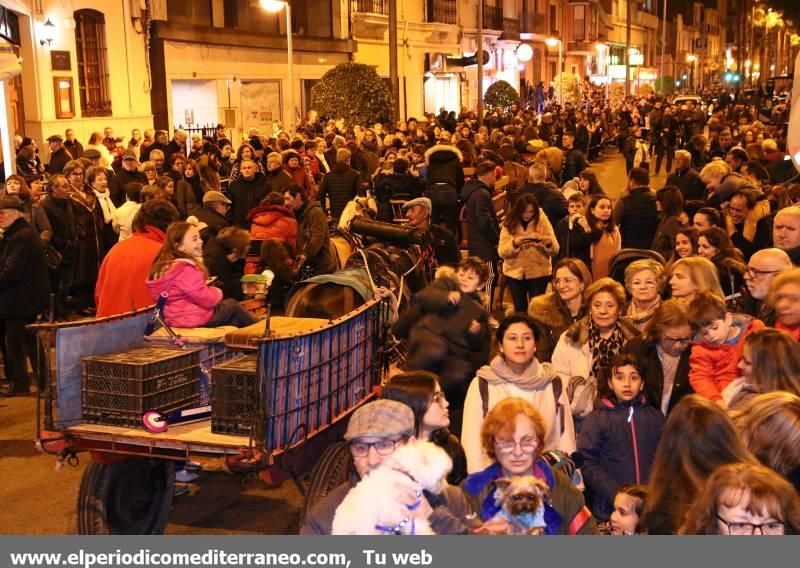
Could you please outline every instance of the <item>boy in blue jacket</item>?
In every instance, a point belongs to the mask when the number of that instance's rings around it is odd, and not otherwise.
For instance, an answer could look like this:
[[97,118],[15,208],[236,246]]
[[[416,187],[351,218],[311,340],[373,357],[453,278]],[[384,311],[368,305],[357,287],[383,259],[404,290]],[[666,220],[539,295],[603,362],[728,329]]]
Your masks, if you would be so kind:
[[665,419],[660,410],[650,405],[642,391],[644,382],[636,358],[628,354],[620,354],[614,359],[608,385],[611,392],[601,397],[584,423],[578,439],[577,450],[583,460],[582,471],[585,484],[592,497],[588,501],[593,514],[598,521],[607,521],[612,511],[615,494],[621,486],[629,484],[646,484],[648,480]]

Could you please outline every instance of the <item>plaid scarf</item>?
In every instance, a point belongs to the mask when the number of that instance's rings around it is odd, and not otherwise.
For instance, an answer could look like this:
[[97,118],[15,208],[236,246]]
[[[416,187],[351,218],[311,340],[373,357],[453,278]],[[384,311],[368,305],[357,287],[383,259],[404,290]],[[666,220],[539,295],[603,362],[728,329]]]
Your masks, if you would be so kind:
[[590,317],[589,320],[589,347],[592,354],[592,375],[599,381],[608,378],[601,373],[609,368],[613,359],[623,348],[624,340],[621,329],[618,323],[616,324],[613,333],[607,338],[602,338],[598,327]]

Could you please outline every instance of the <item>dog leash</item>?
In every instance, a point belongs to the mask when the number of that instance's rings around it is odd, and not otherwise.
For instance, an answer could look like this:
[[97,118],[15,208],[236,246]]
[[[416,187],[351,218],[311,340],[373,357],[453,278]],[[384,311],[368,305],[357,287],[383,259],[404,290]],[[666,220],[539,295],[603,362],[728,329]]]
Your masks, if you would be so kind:
[[[385,525],[376,524],[375,529],[389,535],[404,535],[403,529],[408,525],[410,526],[408,535],[412,536],[415,535],[415,520],[411,517],[404,517],[402,521],[393,527]],[[416,492],[417,501],[412,505],[408,505],[407,507],[409,511],[414,511],[420,507],[422,500],[422,493],[418,489]],[[397,470],[407,475],[409,474],[401,470]]]

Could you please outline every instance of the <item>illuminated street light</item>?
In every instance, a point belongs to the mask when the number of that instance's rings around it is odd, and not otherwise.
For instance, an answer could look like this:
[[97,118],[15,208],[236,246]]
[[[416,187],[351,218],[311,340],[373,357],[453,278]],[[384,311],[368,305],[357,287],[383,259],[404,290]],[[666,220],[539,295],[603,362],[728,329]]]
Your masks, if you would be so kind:
[[260,0],[260,6],[267,12],[276,14],[284,8],[286,9],[287,56],[288,58],[288,75],[287,96],[290,105],[287,125],[287,132],[292,133],[294,129],[294,83],[293,56],[291,17],[291,7],[288,1],[278,0]]
[[558,57],[559,63],[559,105],[563,105],[563,54],[563,43],[560,39],[553,37],[549,37],[545,39],[545,44],[549,47],[553,47],[558,44],[559,53]]

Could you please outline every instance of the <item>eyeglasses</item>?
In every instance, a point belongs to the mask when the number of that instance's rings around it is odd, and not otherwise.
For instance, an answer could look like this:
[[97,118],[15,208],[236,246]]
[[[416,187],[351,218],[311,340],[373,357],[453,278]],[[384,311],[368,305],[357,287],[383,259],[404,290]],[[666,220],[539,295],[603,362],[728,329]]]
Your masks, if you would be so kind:
[[518,442],[511,440],[499,441],[495,439],[495,450],[501,454],[508,454],[513,453],[514,449],[519,445],[522,452],[529,454],[533,453],[536,449],[538,444],[534,439],[526,438]]
[[757,528],[762,535],[783,535],[785,532],[785,523],[778,521],[771,521],[766,523],[758,524],[739,522],[730,522],[723,518],[718,513],[715,517],[726,526],[730,535],[743,535],[750,536],[755,534]]
[[355,457],[366,457],[369,453],[370,448],[374,448],[379,455],[386,456],[391,455],[394,451],[397,444],[402,440],[381,440],[372,443],[360,442],[354,442],[350,444],[351,453]]
[[436,391],[432,396],[432,401],[442,406],[447,402],[444,392],[440,391]]
[[766,270],[768,271],[756,269],[749,266],[746,266],[746,272],[751,276],[755,278],[761,276],[770,274],[774,274],[780,271],[775,270]]
[[666,337],[662,337],[662,341],[666,343],[677,344],[686,344],[691,343],[692,339],[691,337],[676,338]]

